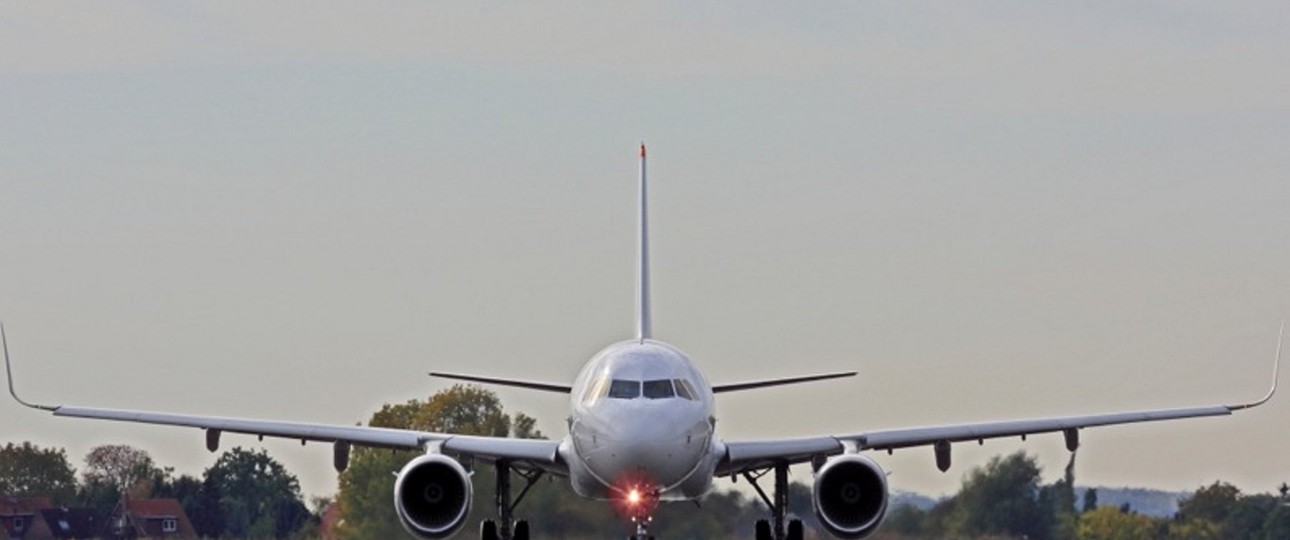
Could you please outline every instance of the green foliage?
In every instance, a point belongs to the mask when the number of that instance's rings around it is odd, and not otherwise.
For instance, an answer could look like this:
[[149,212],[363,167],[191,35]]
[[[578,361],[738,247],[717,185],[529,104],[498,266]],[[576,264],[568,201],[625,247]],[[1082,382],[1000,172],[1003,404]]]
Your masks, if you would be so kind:
[[1212,484],[1197,490],[1193,496],[1184,500],[1179,503],[1179,517],[1186,519],[1201,519],[1216,523],[1222,523],[1231,511],[1235,508],[1240,492],[1236,487],[1226,483],[1216,481]]
[[1049,538],[1053,520],[1051,505],[1040,502],[1040,469],[1035,459],[1019,452],[1005,458],[994,458],[984,467],[969,472],[956,499],[955,509],[949,520],[950,532],[961,536],[978,536],[990,534]]
[[302,525],[310,515],[301,500],[298,480],[264,450],[254,452],[237,447],[224,453],[211,468],[206,470],[203,488],[206,497],[211,497],[218,502],[219,513],[222,518],[222,529],[217,533],[237,537],[272,538],[285,538]]
[[[371,417],[369,426],[474,435],[497,436],[539,436],[532,418],[518,413],[513,421],[504,411],[495,393],[473,386],[455,385],[433,395],[425,401],[413,400],[397,405],[386,404]],[[340,475],[338,501],[343,519],[338,531],[342,538],[380,540],[405,537],[392,503],[395,474],[417,453],[356,447],[352,452],[349,468]],[[495,477],[490,467],[481,467],[471,479],[477,496],[469,519],[472,524],[493,514],[491,497]]]
[[1280,503],[1272,512],[1268,514],[1261,528],[1261,537],[1256,537],[1262,540],[1273,540],[1290,538],[1290,506],[1286,506],[1285,503]]
[[28,442],[18,445],[9,443],[0,449],[0,493],[21,497],[34,496],[48,496],[57,504],[66,504],[72,500],[76,492],[75,471],[71,466],[63,449],[43,449]]
[[1110,507],[1101,507],[1082,514],[1078,519],[1078,540],[1139,540],[1153,538],[1158,527],[1156,520],[1149,517],[1123,511]]

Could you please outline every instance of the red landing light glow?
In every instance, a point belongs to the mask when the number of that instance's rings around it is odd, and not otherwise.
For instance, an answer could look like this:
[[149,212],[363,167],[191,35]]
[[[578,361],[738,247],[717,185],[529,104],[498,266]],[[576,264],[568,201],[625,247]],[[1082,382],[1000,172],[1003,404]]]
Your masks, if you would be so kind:
[[620,516],[634,520],[643,519],[648,519],[656,509],[659,503],[659,499],[655,483],[649,480],[647,475],[640,471],[634,471],[622,475],[613,483],[615,495],[612,499],[612,505]]

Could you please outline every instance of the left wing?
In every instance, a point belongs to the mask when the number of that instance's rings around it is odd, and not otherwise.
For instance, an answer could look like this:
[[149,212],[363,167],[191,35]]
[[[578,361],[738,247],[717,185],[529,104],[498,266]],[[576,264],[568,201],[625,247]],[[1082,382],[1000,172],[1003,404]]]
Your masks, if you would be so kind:
[[386,428],[305,423],[189,415],[147,411],[127,410],[62,405],[54,406],[34,404],[20,399],[15,391],[3,325],[0,325],[0,343],[3,347],[9,392],[23,406],[51,412],[58,416],[190,427],[205,430],[207,447],[213,452],[218,448],[220,436],[223,432],[238,433],[299,440],[331,443],[335,445],[335,462],[337,469],[343,469],[348,457],[350,445],[422,451],[435,451],[469,456],[486,461],[506,460],[523,463],[557,474],[565,474],[564,467],[558,457],[559,441],[550,440],[471,436]]
[[716,471],[717,477],[764,469],[783,463],[801,463],[841,453],[865,450],[887,450],[929,445],[934,447],[938,468],[945,472],[950,466],[950,443],[1018,436],[1024,439],[1027,435],[1063,432],[1067,449],[1073,451],[1079,446],[1079,429],[1090,427],[1191,418],[1229,415],[1236,411],[1257,407],[1269,401],[1276,391],[1284,328],[1283,324],[1274,363],[1272,386],[1265,396],[1250,403],[1089,415],[883,430],[846,435],[788,439],[742,441],[725,442],[726,452]]

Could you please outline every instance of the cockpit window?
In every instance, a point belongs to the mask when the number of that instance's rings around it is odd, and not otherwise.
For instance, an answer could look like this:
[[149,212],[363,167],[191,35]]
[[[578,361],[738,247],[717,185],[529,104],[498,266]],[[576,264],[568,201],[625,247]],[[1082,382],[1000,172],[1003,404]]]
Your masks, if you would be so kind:
[[602,374],[597,379],[594,384],[589,385],[583,399],[584,403],[589,406],[593,405],[602,397],[606,395],[610,380],[608,374]]
[[643,385],[644,397],[651,399],[657,399],[670,398],[675,396],[672,381],[668,379],[662,379],[660,380],[652,380],[644,381]]
[[610,386],[608,397],[619,399],[633,399],[641,396],[641,381],[614,379]]
[[688,382],[683,379],[674,379],[673,382],[678,396],[688,400],[695,401],[697,398],[694,392],[688,383]]

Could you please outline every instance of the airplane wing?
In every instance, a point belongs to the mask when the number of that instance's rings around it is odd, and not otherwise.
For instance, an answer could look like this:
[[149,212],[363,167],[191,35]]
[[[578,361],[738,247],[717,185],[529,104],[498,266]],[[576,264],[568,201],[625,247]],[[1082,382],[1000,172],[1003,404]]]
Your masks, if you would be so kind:
[[841,453],[865,450],[891,450],[920,446],[934,446],[938,468],[945,472],[950,466],[950,447],[951,443],[1017,436],[1063,432],[1067,449],[1073,451],[1079,446],[1079,430],[1090,427],[1227,415],[1267,403],[1276,390],[1282,344],[1279,339],[1274,365],[1272,387],[1263,398],[1249,403],[1061,417],[882,430],[861,433],[790,439],[778,439],[725,442],[726,452],[716,471],[716,476],[727,476],[764,469],[785,463],[801,463]]
[[517,387],[536,390],[568,394],[572,392],[572,386],[520,380],[440,372],[430,372],[429,375],[433,377],[478,383]]
[[54,407],[38,407],[50,411],[56,416],[155,424],[199,428],[207,431],[209,446],[215,446],[220,433],[225,432],[329,443],[345,443],[393,449],[423,450],[436,445],[444,452],[468,455],[488,461],[503,459],[550,465],[555,465],[559,442],[550,440],[471,436],[386,428],[289,422],[189,415],[155,412],[83,407],[62,405]]
[[1066,438],[1067,448],[1073,451],[1078,445],[1078,430],[1089,427],[1201,417],[1230,415],[1234,411],[1259,405],[1262,401],[1252,404],[1214,406],[1078,416],[883,430],[855,434],[789,439],[726,441],[726,457],[717,468],[718,477],[767,468],[777,463],[803,463],[819,457],[839,454],[845,451],[890,450],[920,446],[936,446],[938,467],[946,471],[949,465],[948,450],[950,443],[1019,436],[1023,439],[1029,435],[1062,432]]
[[468,456],[490,462],[504,460],[523,463],[554,473],[563,474],[564,468],[558,457],[559,441],[550,440],[471,436],[399,429],[276,421],[176,414],[172,413],[60,405],[56,406],[34,404],[21,399],[14,390],[12,373],[3,326],[0,324],[0,343],[3,349],[10,393],[21,405],[50,412],[57,416],[189,427],[205,430],[207,447],[214,452],[218,447],[220,435],[225,432],[308,441],[331,443],[335,445],[337,469],[343,469],[351,445],[422,451],[436,450],[443,452]]
[[715,394],[784,385],[818,381],[854,376],[858,373],[853,372],[842,372],[766,380],[739,383],[714,385],[711,391]]

